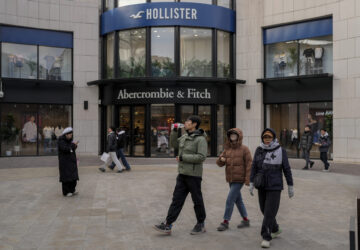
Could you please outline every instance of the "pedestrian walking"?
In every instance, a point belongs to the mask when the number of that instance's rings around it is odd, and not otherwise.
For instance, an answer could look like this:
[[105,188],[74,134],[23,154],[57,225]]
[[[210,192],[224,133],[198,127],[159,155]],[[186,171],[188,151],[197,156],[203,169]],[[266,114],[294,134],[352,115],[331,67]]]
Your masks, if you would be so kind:
[[113,162],[115,163],[118,169],[117,173],[122,173],[123,171],[123,167],[118,158],[116,154],[117,146],[117,141],[115,131],[115,127],[109,127],[108,130],[107,143],[107,147],[106,151],[108,152],[110,157],[107,160],[99,169],[101,172],[105,172],[106,167],[108,166]]
[[320,156],[321,161],[324,163],[324,167],[323,171],[325,172],[329,172],[329,169],[330,165],[328,162],[328,154],[327,156],[331,143],[331,141],[329,135],[326,131],[325,129],[321,129],[320,133],[321,133],[319,140],[319,143],[315,144],[319,146]]
[[230,190],[227,197],[224,216],[224,220],[217,229],[219,231],[224,231],[228,229],[234,206],[235,203],[243,220],[238,226],[238,228],[250,227],[250,223],[241,193],[241,189],[245,183],[245,185],[249,186],[252,160],[251,153],[247,146],[242,144],[243,136],[243,131],[237,128],[232,128],[227,133],[227,142],[225,143],[224,150],[219,157],[216,163],[220,167],[226,166],[225,170],[226,180],[229,184]]
[[261,211],[264,216],[262,224],[261,233],[263,240],[261,243],[261,247],[269,249],[271,240],[279,236],[282,231],[277,223],[276,218],[280,203],[281,192],[283,189],[283,180],[282,173],[284,173],[288,187],[288,192],[289,198],[293,198],[294,194],[293,182],[291,170],[288,160],[286,150],[281,147],[276,137],[275,131],[269,128],[266,128],[261,135],[262,142],[256,150],[252,164],[250,180],[250,186],[249,190],[251,195],[253,196],[254,187],[258,189],[258,193],[259,203]]
[[[117,128],[116,131],[116,143],[117,141],[116,149],[117,147],[116,155],[119,160],[120,158],[122,163],[125,167],[125,170],[130,171],[131,169],[131,168],[126,158],[124,153],[124,149],[126,141],[126,135],[125,130],[123,130],[119,128]],[[109,167],[112,171],[116,165],[113,161],[112,163]]]
[[207,145],[206,134],[204,130],[200,129],[201,119],[199,116],[192,115],[185,121],[185,127],[186,133],[178,139],[179,153],[176,159],[178,162],[178,175],[176,181],[176,185],[173,194],[172,202],[169,208],[166,219],[163,223],[154,226],[155,230],[167,234],[171,234],[172,224],[175,222],[179,215],[189,192],[190,192],[194,204],[194,208],[197,220],[196,224],[191,232],[192,235],[204,233],[205,231],[204,223],[206,216],[201,187],[203,168],[203,162],[205,161],[207,154]]
[[305,127],[303,135],[301,136],[300,147],[302,149],[303,155],[304,160],[305,158],[306,163],[305,167],[303,167],[304,170],[308,170],[310,166],[310,168],[312,168],[314,164],[314,162],[310,160],[310,152],[312,148],[313,143],[313,139],[311,131],[311,126],[309,125],[305,126]]
[[62,135],[59,137],[58,144],[59,173],[59,180],[62,184],[62,191],[64,196],[69,197],[77,194],[76,188],[77,182],[79,179],[77,163],[77,159],[75,151],[76,151],[79,141],[73,143],[73,129],[70,127],[66,127],[63,131]]

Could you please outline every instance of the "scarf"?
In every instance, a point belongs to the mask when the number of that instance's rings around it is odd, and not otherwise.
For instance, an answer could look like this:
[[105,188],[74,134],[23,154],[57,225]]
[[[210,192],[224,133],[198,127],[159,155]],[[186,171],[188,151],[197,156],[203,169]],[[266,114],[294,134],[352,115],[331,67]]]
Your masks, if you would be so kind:
[[277,165],[282,165],[282,149],[277,139],[276,139],[273,141],[268,145],[267,145],[262,142],[260,146],[260,147],[266,151],[266,155],[263,163],[263,167],[269,167]]

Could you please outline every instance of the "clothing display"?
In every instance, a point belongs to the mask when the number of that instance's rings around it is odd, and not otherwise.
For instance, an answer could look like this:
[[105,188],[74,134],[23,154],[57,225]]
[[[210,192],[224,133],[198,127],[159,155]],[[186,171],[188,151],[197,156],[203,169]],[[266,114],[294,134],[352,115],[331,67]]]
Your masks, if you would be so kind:
[[25,123],[23,129],[23,137],[25,142],[36,142],[37,140],[37,127],[36,123],[32,121],[29,121]]
[[56,137],[59,138],[62,134],[64,130],[65,129],[61,126],[57,126],[55,129],[55,133],[54,131]]

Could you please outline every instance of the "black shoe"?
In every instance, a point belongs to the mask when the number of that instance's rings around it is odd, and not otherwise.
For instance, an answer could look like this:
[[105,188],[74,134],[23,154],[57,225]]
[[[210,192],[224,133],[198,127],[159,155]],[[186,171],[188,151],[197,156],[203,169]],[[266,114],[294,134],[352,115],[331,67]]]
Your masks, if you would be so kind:
[[108,166],[109,169],[114,170],[114,167],[116,166]]
[[131,171],[131,168],[126,168],[126,171]]
[[192,231],[189,233],[192,235],[197,235],[203,233],[207,232],[206,231],[204,225],[204,223],[197,223],[194,227]]
[[308,166],[306,166],[301,169],[305,170],[308,170],[309,169]]
[[315,162],[310,162],[310,168],[312,168]]
[[154,225],[153,229],[154,228],[157,231],[161,233],[163,233],[169,235],[171,234],[171,230],[172,226],[170,225],[168,225],[162,222],[162,223],[158,225]]
[[105,168],[100,167],[99,169],[101,172],[105,172],[106,171]]
[[122,170],[118,170],[117,173],[122,173],[124,171]]

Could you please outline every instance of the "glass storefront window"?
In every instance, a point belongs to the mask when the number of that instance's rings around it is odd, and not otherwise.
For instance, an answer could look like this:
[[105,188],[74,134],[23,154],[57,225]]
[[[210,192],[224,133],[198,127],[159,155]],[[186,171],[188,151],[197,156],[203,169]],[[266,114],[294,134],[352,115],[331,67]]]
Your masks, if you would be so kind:
[[130,106],[120,106],[119,109],[119,120],[120,128],[125,131],[126,136],[125,145],[123,149],[123,151],[125,155],[129,155],[130,153],[130,130],[131,126],[130,115]]
[[297,76],[298,52],[298,45],[297,41],[289,41],[287,42],[271,44],[265,46],[266,60],[266,78],[278,77]]
[[106,70],[105,75],[106,73],[106,78],[113,78],[114,76],[114,33],[107,35],[106,40]]
[[0,128],[1,134],[0,138],[1,142],[1,156],[34,156],[39,154],[42,155],[53,155],[57,154],[57,140],[59,136],[61,136],[64,128],[72,124],[71,115],[71,105],[47,105],[25,104],[1,104]]
[[333,49],[332,36],[324,36],[326,37],[321,37],[299,40],[300,46],[300,75],[306,75],[328,73],[332,73],[333,61]]
[[200,128],[201,128],[205,131],[207,135],[208,149],[208,155],[212,154],[211,153],[211,112],[211,106],[207,105],[199,105],[198,108],[198,114],[201,118],[201,123]]
[[220,77],[229,77],[230,75],[230,36],[229,32],[217,31],[217,47],[218,53],[217,58],[218,56],[217,69],[217,76]]
[[212,0],[180,0],[180,2],[186,2],[197,3],[210,4],[210,5],[212,4]]
[[159,157],[169,157],[171,154],[169,142],[170,138],[171,126],[175,120],[175,104],[152,104],[151,107],[151,155]]
[[192,105],[181,105],[180,109],[181,111],[181,120],[180,122],[184,124],[188,117],[194,114],[194,106]]
[[[318,103],[304,103],[299,105],[300,115],[299,113],[300,119],[299,123],[300,125],[299,131],[300,137],[303,133],[306,125],[310,125],[313,138],[313,143],[318,143],[320,135],[320,129],[325,128],[329,135],[332,142],[333,135],[332,131],[333,113],[332,102],[320,102]],[[310,157],[320,158],[320,154],[319,147],[314,145],[313,146],[310,153]],[[329,151],[330,153],[330,158],[332,158],[332,145]]]
[[118,0],[118,7],[126,6],[127,5],[131,5],[143,3],[146,3],[146,0]]
[[105,11],[108,10],[113,9],[114,8],[114,4],[115,0],[105,0]]
[[145,67],[146,45],[146,29],[135,29],[133,30],[123,31],[119,32],[119,54],[120,64],[119,62],[120,67],[119,71],[120,73],[120,77],[134,77],[145,76]]
[[144,156],[145,154],[145,106],[136,106],[134,107],[133,122],[133,126],[134,130],[133,132],[134,142],[133,140],[134,145],[133,152],[134,152],[134,156]]
[[39,79],[53,80],[72,81],[72,49],[60,48],[40,46],[39,49]]
[[217,5],[220,6],[227,8],[230,8],[231,10],[232,6],[232,0],[217,0]]
[[212,77],[212,30],[206,29],[180,28],[180,56],[181,76],[202,77]]
[[217,108],[217,155],[219,155],[224,149],[224,145],[226,141],[227,137],[227,132],[231,127],[231,123],[230,119],[231,115],[231,108],[228,106],[222,105],[218,105]]
[[2,43],[1,64],[2,73],[2,77],[16,78],[37,79],[37,46],[31,45],[27,45],[6,43]]
[[157,77],[161,76],[174,76],[175,72],[174,48],[174,28],[151,28],[151,55],[152,71],[152,75]]

